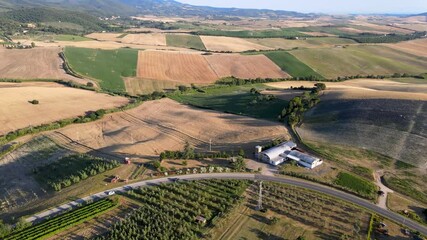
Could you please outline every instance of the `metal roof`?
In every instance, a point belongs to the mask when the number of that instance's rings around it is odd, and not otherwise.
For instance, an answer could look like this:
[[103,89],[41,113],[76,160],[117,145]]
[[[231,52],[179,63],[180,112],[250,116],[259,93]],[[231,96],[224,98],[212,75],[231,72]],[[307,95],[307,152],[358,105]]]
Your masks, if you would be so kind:
[[266,150],[262,152],[263,154],[267,155],[270,159],[274,159],[278,157],[278,156],[286,151],[290,151],[291,149],[296,147],[296,144],[290,141],[279,144],[279,145],[276,146]]
[[312,163],[320,160],[320,159],[307,154],[301,152],[296,150],[292,150],[288,155],[288,157],[293,157],[299,159],[301,161],[305,162],[309,164],[313,164]]

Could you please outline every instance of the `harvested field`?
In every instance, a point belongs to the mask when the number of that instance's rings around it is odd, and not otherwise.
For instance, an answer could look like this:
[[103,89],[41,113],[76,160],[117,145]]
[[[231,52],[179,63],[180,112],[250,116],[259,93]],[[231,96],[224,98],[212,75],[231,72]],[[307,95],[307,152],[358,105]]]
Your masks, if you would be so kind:
[[[59,120],[83,115],[88,111],[117,107],[126,104],[128,100],[122,97],[115,97],[104,94],[99,94],[95,92],[65,87],[55,83],[43,83],[39,85],[35,83],[0,83],[0,94],[2,97],[0,104],[0,136],[12,131],[30,126],[37,126],[42,124],[49,123]],[[36,105],[29,103],[32,99],[37,99],[40,103]]]
[[164,34],[129,34],[120,39],[122,43],[138,44],[147,45],[161,46],[165,46],[167,45],[166,40],[166,35]]
[[187,140],[197,151],[207,151],[209,147],[209,140],[212,139],[212,147],[213,151],[244,148],[250,150],[254,144],[261,142],[267,142],[278,137],[287,137],[288,133],[285,128],[278,123],[229,114],[206,110],[202,110],[183,105],[169,99],[163,99],[145,103],[134,109],[110,115],[99,121],[86,124],[72,125],[60,130],[61,133],[87,146],[101,150],[106,153],[125,154],[130,157],[138,159],[157,159],[160,152],[167,150],[181,150]]
[[231,37],[209,36],[200,36],[204,44],[208,50],[217,51],[226,51],[239,52],[251,50],[267,50],[271,48],[264,46],[254,43],[244,39]]
[[427,39],[416,39],[418,40],[406,41],[394,44],[387,44],[388,47],[402,51],[408,53],[424,57],[427,57]]
[[281,70],[277,65],[264,55],[243,55],[237,54],[229,55],[231,54],[223,55],[216,54],[214,55],[206,56],[207,61],[219,78],[233,76],[246,79],[251,78],[251,79],[258,78],[285,78],[290,76]]
[[248,41],[265,46],[270,48],[277,49],[284,49],[289,50],[295,48],[313,48],[330,47],[335,45],[339,45],[356,44],[356,42],[350,39],[339,38],[331,37],[321,37],[317,38],[309,38],[305,40],[294,40],[278,38],[268,38],[252,39],[248,39]]
[[70,75],[66,74],[62,67],[62,61],[58,54],[62,49],[55,47],[57,48],[46,48],[24,49],[11,49],[0,48],[0,78],[30,79],[53,79],[72,80],[78,82],[86,83],[87,81],[73,77]]
[[369,149],[416,166],[422,169],[427,169],[427,162],[424,156],[427,154],[427,136],[426,132],[427,106],[426,101],[385,99],[354,99],[350,100],[323,100],[318,106],[306,113],[303,125],[297,129],[302,138],[309,140],[325,142],[336,144],[342,144],[360,148]]
[[201,54],[181,53],[167,52],[145,51],[140,51],[138,59],[137,77],[144,79],[160,80],[173,81],[185,83],[211,83],[218,79],[218,77],[210,67],[206,59]]
[[125,78],[123,79],[124,81],[126,90],[130,95],[147,94],[151,93],[155,91],[165,91],[178,88],[177,87],[177,86],[182,85],[186,85],[175,81],[159,80],[146,79],[136,78]]
[[[356,80],[350,80],[342,82],[330,82],[326,83],[327,89],[323,94],[321,98],[323,100],[352,99],[386,99],[419,100],[427,101],[427,84],[413,83],[405,83],[388,80],[366,79],[360,79]],[[277,88],[288,89],[291,87],[298,87],[302,86],[307,87],[313,87],[314,82],[306,81],[284,81],[286,82],[268,83],[266,85]],[[271,91],[270,94],[276,93],[275,95],[286,100],[288,99],[289,91],[296,91],[294,90],[288,90],[284,91]]]
[[291,51],[290,53],[319,73],[326,78],[335,78],[339,76],[352,76],[360,74],[365,75],[372,74],[376,75],[381,74],[408,73],[413,74],[418,74],[426,72],[427,68],[427,58],[420,57],[393,49],[388,47],[379,45],[369,46],[349,46],[345,48],[332,48],[310,49],[304,49]]

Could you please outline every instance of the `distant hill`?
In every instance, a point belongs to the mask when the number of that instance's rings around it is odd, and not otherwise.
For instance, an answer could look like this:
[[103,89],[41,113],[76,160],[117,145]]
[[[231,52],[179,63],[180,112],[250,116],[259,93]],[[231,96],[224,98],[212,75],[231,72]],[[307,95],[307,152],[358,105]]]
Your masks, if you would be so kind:
[[269,17],[271,18],[289,16],[306,16],[308,15],[290,11],[281,11],[254,9],[222,8],[207,7],[201,6],[196,6],[185,4],[172,0],[0,0],[0,10],[5,11],[23,8],[42,7],[46,7],[73,10],[82,11],[96,15],[107,16],[115,15],[128,16],[138,14],[144,14],[170,16],[209,16],[213,17],[228,16],[261,17]]
[[96,17],[83,12],[79,12],[59,9],[42,7],[37,7],[35,8],[20,8],[4,12],[0,12],[0,30],[7,32],[16,32],[22,24],[26,27],[26,23],[35,23],[39,25],[40,30],[45,31],[61,33],[70,33],[98,31],[104,30],[107,26],[100,20]]

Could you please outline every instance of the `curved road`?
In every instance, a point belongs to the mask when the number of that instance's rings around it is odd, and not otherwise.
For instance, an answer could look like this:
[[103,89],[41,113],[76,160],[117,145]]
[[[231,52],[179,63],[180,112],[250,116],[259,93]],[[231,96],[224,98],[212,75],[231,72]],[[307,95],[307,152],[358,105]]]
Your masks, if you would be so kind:
[[134,188],[153,185],[170,182],[174,179],[187,180],[216,179],[234,179],[257,180],[276,182],[304,188],[332,196],[346,201],[352,203],[404,225],[411,229],[421,232],[423,235],[427,235],[427,227],[391,211],[380,207],[368,201],[350,194],[322,185],[311,182],[293,178],[278,177],[272,176],[267,176],[258,174],[238,173],[208,173],[204,174],[180,175],[175,176],[141,181],[105,191],[74,201],[35,215],[26,219],[29,222],[37,223],[49,216],[52,216],[75,207],[84,202],[90,200],[95,200],[107,197],[109,191],[124,192]]

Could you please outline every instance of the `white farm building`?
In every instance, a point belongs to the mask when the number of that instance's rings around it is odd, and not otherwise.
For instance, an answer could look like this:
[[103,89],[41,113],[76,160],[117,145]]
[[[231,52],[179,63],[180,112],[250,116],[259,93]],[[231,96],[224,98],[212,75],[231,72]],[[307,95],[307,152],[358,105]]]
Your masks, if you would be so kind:
[[256,146],[256,157],[261,160],[270,164],[276,166],[286,161],[290,160],[294,160],[300,165],[304,167],[312,169],[322,164],[324,162],[318,158],[302,152],[297,150],[296,149],[297,145],[290,141],[288,141],[263,151],[261,146]]

